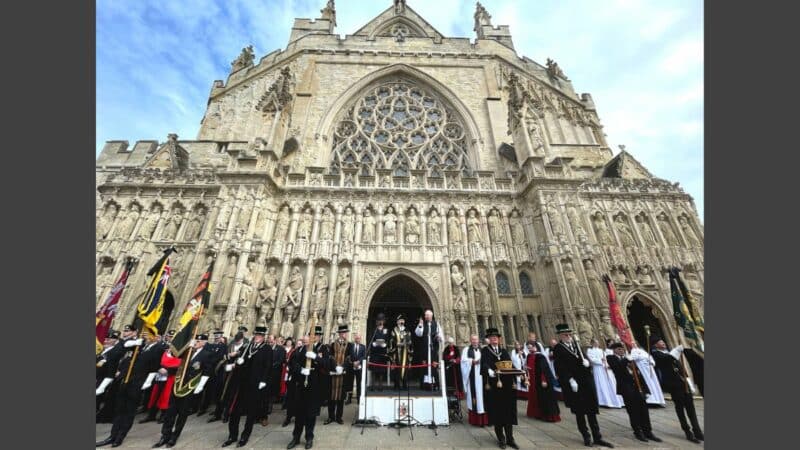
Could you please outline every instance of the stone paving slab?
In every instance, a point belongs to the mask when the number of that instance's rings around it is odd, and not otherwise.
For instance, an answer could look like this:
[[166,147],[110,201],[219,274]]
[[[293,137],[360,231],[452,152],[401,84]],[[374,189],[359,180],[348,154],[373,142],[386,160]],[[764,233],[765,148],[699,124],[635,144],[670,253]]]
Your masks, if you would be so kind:
[[[481,448],[498,448],[492,427],[476,427],[457,423],[437,428],[437,433],[423,426],[399,429],[384,427],[364,427],[350,425],[357,414],[357,405],[346,405],[343,419],[346,425],[331,424],[322,425],[328,411],[324,408],[315,428],[314,449],[345,448],[349,450],[407,450]],[[598,419],[604,439],[623,449],[668,449],[672,448],[699,449],[704,446],[687,441],[679,425],[672,402],[668,401],[666,408],[650,408],[650,415],[655,435],[663,439],[662,443],[643,443],[634,439],[625,410],[602,408]],[[579,449],[584,447],[573,416],[564,405],[560,402],[562,422],[556,423],[542,422],[525,416],[526,402],[520,401],[518,405],[518,425],[514,429],[516,441],[521,448],[554,449],[568,448]],[[227,425],[220,422],[207,424],[208,415],[197,417],[192,415],[187,422],[176,449],[218,449],[227,437]],[[276,410],[266,428],[257,423],[245,449],[285,449],[291,438],[292,424],[285,428],[280,426],[285,416],[284,411]],[[160,436],[160,425],[155,423],[137,424],[144,415],[139,415],[120,449],[136,449],[151,448]],[[96,439],[101,440],[108,436],[111,424],[96,424]],[[704,404],[702,399],[696,399],[695,404],[699,420],[703,422]],[[303,449],[303,439],[297,448]],[[462,412],[467,410],[462,401]]]

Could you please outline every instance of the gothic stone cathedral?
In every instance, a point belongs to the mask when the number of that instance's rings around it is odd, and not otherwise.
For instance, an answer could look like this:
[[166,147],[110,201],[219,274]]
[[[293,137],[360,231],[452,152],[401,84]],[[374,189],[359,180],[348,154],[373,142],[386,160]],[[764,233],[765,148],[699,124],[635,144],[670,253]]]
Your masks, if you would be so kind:
[[139,261],[125,291],[114,326],[131,321],[146,284],[145,273],[167,246],[176,245],[169,291],[175,302],[174,324],[212,258],[216,258],[210,309],[202,329],[221,328],[229,335],[239,327],[266,323],[275,334],[296,336],[305,332],[313,314],[318,314],[328,337],[340,322],[365,335],[379,311],[392,321],[401,312],[414,324],[422,308],[431,307],[447,333],[461,344],[490,326],[499,327],[507,341],[525,338],[529,329],[549,339],[557,322],[568,321],[582,340],[612,336],[603,273],[615,280],[622,309],[642,344],[644,324],[677,344],[665,267],[680,266],[688,285],[703,306],[703,231],[691,197],[675,184],[655,177],[623,149],[616,157],[609,148],[590,94],[576,94],[569,79],[552,59],[545,66],[516,54],[508,26],[493,26],[488,12],[478,3],[474,18],[475,40],[445,37],[401,0],[343,40],[335,33],[335,3],[330,0],[317,20],[295,19],[287,49],[272,52],[256,62],[250,46],[234,61],[226,82],[214,81],[197,140],[182,140],[170,133],[165,143],[108,141],[97,159],[97,303],[102,303],[130,255]]

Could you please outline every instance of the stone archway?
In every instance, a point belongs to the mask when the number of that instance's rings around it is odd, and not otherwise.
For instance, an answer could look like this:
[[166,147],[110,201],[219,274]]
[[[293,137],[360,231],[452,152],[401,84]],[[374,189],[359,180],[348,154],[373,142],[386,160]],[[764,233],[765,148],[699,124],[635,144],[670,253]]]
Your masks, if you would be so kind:
[[640,293],[632,293],[625,302],[624,311],[634,339],[640,347],[645,349],[649,348],[649,344],[644,326],[650,326],[650,336],[659,336],[664,339],[668,346],[676,344],[669,320],[657,303],[647,296]]
[[378,314],[383,313],[386,317],[386,327],[393,328],[398,315],[402,314],[406,318],[407,328],[413,328],[425,309],[434,309],[430,295],[419,281],[405,273],[393,273],[377,284],[369,299],[369,303],[365,336],[367,343],[375,328],[375,321]]

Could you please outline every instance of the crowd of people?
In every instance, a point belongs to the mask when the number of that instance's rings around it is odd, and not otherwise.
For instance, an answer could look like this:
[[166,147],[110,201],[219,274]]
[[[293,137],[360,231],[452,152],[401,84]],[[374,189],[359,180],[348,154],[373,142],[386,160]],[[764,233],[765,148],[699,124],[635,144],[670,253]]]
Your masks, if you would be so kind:
[[306,449],[312,448],[317,417],[325,405],[329,413],[323,425],[342,424],[344,405],[361,396],[362,366],[367,365],[370,373],[369,390],[382,390],[391,384],[397,389],[407,389],[409,380],[417,379],[421,389],[439,389],[438,366],[444,364],[445,384],[453,395],[466,401],[470,426],[493,426],[500,448],[518,448],[512,429],[517,423],[517,400],[527,399],[526,416],[548,422],[560,422],[560,399],[574,415],[585,446],[614,447],[602,437],[597,418],[599,407],[625,408],[636,440],[661,442],[651,427],[648,405],[665,405],[664,392],[669,392],[687,440],[697,443],[704,439],[693,404],[694,387],[681,362],[682,345],[669,350],[662,338],[652,338],[652,353],[609,340],[603,349],[595,339],[588,348],[581,348],[566,323],[556,326],[557,337],[545,347],[532,332],[524,344],[515,342],[511,351],[503,345],[497,328],[487,329],[482,343],[479,335],[471,335],[469,345],[459,350],[451,338],[445,338],[429,309],[413,330],[406,329],[404,316],[396,317],[394,329],[387,328],[385,315],[379,314],[374,333],[365,345],[357,333],[350,342],[348,325],[340,325],[332,342],[322,343],[322,327],[316,326],[313,333],[296,341],[268,334],[267,327],[256,327],[250,338],[248,329],[242,326],[229,342],[220,329],[195,336],[188,362],[174,356],[170,346],[174,331],[158,337],[127,324],[122,331],[110,332],[96,361],[97,423],[112,423],[110,435],[95,445],[120,447],[139,413],[145,415],[138,423],[159,422],[162,431],[152,448],[176,445],[189,414],[209,415],[208,422],[222,421],[228,423],[228,435],[220,446],[246,445],[256,424],[268,425],[269,416],[278,408],[286,413],[281,426],[295,425],[287,449],[295,448],[304,436]]

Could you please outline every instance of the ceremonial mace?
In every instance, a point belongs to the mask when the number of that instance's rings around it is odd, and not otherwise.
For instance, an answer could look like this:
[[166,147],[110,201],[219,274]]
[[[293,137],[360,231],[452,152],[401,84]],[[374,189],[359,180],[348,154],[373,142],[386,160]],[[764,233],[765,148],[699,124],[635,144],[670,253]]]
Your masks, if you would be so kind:
[[[317,313],[318,312],[314,311],[312,320],[310,324],[310,329],[309,334],[313,335],[313,339],[310,335],[309,340],[311,351],[313,351],[314,346],[316,342],[316,335],[315,330],[317,319]],[[312,360],[306,357],[306,363],[305,368],[308,369],[310,374],[311,364],[312,366]],[[304,387],[308,388],[308,383],[309,375],[305,375]]]

